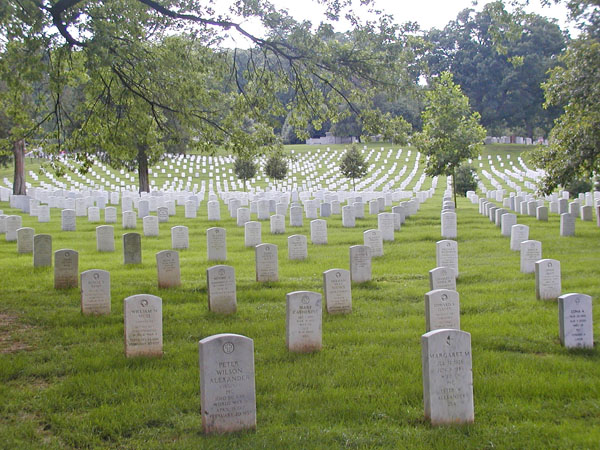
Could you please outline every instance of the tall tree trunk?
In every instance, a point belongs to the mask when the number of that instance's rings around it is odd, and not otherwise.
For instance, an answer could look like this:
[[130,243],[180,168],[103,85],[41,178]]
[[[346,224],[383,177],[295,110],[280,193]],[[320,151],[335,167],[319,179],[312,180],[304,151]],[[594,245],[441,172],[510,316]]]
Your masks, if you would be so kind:
[[139,192],[150,192],[149,180],[148,165],[148,160],[144,146],[140,146],[138,149],[138,153],[137,157],[138,165],[139,187]]
[[455,170],[453,170],[452,175],[453,194],[454,200],[454,204],[456,210],[457,207],[457,200],[456,191],[455,174]]
[[26,195],[25,166],[25,141],[22,139],[13,143],[14,167],[13,190],[13,195]]

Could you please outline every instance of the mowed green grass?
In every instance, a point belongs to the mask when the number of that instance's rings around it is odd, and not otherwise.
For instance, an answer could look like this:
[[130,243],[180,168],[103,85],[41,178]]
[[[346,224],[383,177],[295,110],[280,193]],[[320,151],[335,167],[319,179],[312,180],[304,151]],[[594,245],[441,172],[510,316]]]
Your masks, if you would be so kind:
[[[423,418],[420,336],[425,332],[424,295],[429,289],[428,271],[435,267],[435,242],[440,240],[440,211],[445,180],[441,178],[435,195],[395,235],[394,243],[384,243],[384,256],[373,261],[373,282],[352,286],[353,313],[342,317],[323,314],[323,350],[313,354],[291,354],[285,347],[285,294],[297,290],[322,291],[322,271],[333,268],[349,268],[349,246],[363,243],[362,231],[378,227],[375,215],[357,220],[356,229],[342,228],[340,215],[327,219],[329,243],[323,246],[310,245],[309,219],[302,228],[286,227],[286,235],[270,235],[268,222],[262,222],[263,241],[279,245],[279,283],[255,283],[254,251],[243,244],[243,228],[238,228],[221,205],[221,222],[208,222],[204,201],[197,219],[185,219],[182,206],[168,223],[160,224],[160,237],[142,237],[143,265],[123,266],[121,223],[115,225],[116,252],[96,253],[95,225],[78,217],[76,232],[61,232],[58,210],[52,210],[52,223],[42,224],[23,214],[23,225],[53,236],[53,249],[72,248],[80,253],[79,271],[95,268],[111,271],[112,313],[108,316],[81,316],[79,289],[53,290],[53,268],[33,269],[31,255],[16,255],[16,244],[0,240],[0,312],[1,316],[0,393],[0,448],[124,448],[129,449],[198,448],[598,448],[600,440],[600,356],[598,350],[568,350],[559,345],[557,302],[535,300],[534,275],[519,272],[519,254],[510,250],[508,239],[464,197],[458,200],[459,291],[461,306],[461,328],[472,335],[475,424],[457,427],[431,427]],[[257,431],[221,436],[202,435],[198,359],[198,340],[217,333],[239,333],[255,340]],[[596,337],[600,334],[599,227],[577,220],[576,237],[560,238],[558,215],[552,215],[547,223],[520,215],[518,221],[530,226],[530,238],[543,241],[543,256],[561,260],[563,293],[578,292],[593,296]],[[140,293],[159,295],[163,300],[164,357],[153,359],[123,357],[123,298]],[[227,228],[227,263],[236,270],[238,313],[223,317],[208,311],[206,289],[206,228],[217,225]],[[180,252],[182,287],[166,290],[157,289],[155,253],[171,247],[170,226],[185,225],[190,229],[190,250]],[[294,233],[309,236],[308,261],[288,261],[286,237]],[[15,212],[2,202],[4,212]]]

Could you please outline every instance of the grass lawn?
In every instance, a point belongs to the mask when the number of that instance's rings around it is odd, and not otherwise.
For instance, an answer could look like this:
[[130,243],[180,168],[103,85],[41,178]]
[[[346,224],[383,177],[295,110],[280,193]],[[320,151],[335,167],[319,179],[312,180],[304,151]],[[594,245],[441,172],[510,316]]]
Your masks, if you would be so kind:
[[[460,275],[457,285],[461,306],[461,328],[472,335],[475,424],[458,427],[431,427],[423,418],[420,336],[425,332],[424,295],[429,289],[427,272],[435,266],[435,242],[440,240],[440,212],[445,181],[441,179],[435,195],[395,235],[394,243],[384,243],[384,256],[373,260],[373,282],[352,286],[353,312],[346,316],[323,315],[323,350],[313,354],[291,354],[285,347],[285,294],[297,290],[322,291],[322,271],[349,267],[349,246],[363,243],[362,232],[378,226],[375,215],[357,220],[356,229],[342,228],[340,215],[328,218],[328,245],[310,245],[309,219],[302,228],[286,227],[286,235],[270,235],[268,221],[262,224],[263,241],[279,246],[279,282],[260,284],[254,281],[254,250],[244,247],[243,228],[238,228],[221,205],[221,222],[208,222],[205,201],[200,207],[197,219],[185,219],[182,206],[169,222],[160,224],[160,237],[142,237],[143,263],[138,266],[123,266],[121,236],[126,230],[115,224],[116,253],[96,252],[95,225],[77,217],[77,232],[61,232],[59,212],[53,209],[51,223],[42,224],[23,214],[23,225],[53,236],[53,249],[70,248],[79,251],[79,272],[94,268],[111,271],[112,309],[110,316],[81,316],[79,289],[53,290],[53,268],[32,269],[32,255],[16,255],[16,244],[0,239],[0,448],[121,448],[125,449],[196,448],[598,448],[600,441],[600,354],[598,350],[568,350],[559,345],[557,302],[535,300],[534,275],[519,273],[519,253],[510,251],[508,239],[466,199],[458,198],[458,243]],[[201,431],[198,355],[198,340],[217,333],[239,333],[255,340],[257,431],[206,437]],[[576,237],[559,238],[559,217],[552,213],[547,223],[520,215],[517,221],[530,226],[530,238],[542,241],[544,257],[561,260],[563,293],[578,292],[593,296],[595,335],[600,335],[599,233],[595,223],[577,221]],[[123,298],[140,293],[159,295],[163,301],[164,357],[125,359],[123,352]],[[206,286],[206,228],[217,225],[227,228],[227,263],[236,270],[238,313],[229,317],[208,312]],[[190,250],[180,251],[182,287],[167,290],[157,289],[155,253],[171,248],[170,227],[177,225],[189,226]],[[293,233],[309,235],[308,261],[288,261],[286,238]],[[0,204],[5,213],[14,213],[5,202]]]

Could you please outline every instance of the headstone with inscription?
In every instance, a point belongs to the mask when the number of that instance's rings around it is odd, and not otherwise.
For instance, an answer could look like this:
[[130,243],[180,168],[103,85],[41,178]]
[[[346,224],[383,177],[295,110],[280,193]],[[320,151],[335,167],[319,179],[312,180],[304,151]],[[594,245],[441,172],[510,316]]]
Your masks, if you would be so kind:
[[541,259],[535,263],[535,279],[536,297],[541,300],[556,299],[561,295],[561,276],[560,263],[558,260],[550,259]]
[[535,273],[535,262],[542,259],[542,242],[535,240],[527,240],[521,242],[520,247],[520,271],[523,273]]
[[257,221],[250,221],[245,223],[245,247],[255,247],[260,244],[261,244],[262,240],[261,223]]
[[302,207],[298,206],[292,206],[290,209],[289,223],[291,227],[301,227],[303,224],[303,212]]
[[287,238],[288,246],[288,259],[293,260],[305,260],[307,257],[307,240],[306,236],[302,235],[292,235]]
[[157,215],[159,223],[167,223],[169,220],[169,210],[167,206],[159,206],[157,209]]
[[207,229],[206,233],[207,237],[207,257],[208,261],[227,261],[226,228],[216,227],[211,228]]
[[164,250],[156,253],[158,288],[166,288],[177,287],[181,285],[180,272],[179,255],[177,251],[171,250]]
[[92,207],[88,207],[87,213],[89,222],[94,223],[100,222],[100,208],[95,206],[90,206]]
[[513,251],[520,251],[520,246],[521,242],[529,239],[529,226],[521,224],[516,224],[511,227],[510,244],[510,249]]
[[33,253],[33,240],[35,232],[34,228],[28,227],[22,227],[17,230],[17,253],[22,254]]
[[17,230],[22,227],[22,220],[21,216],[17,215],[11,215],[6,217],[5,221],[6,225],[6,231],[5,238],[7,242],[12,242],[17,241]]
[[189,230],[187,226],[183,226],[179,225],[180,226],[175,226],[171,228],[171,248],[175,250],[185,250],[189,249]]
[[163,356],[162,309],[162,298],[148,294],[139,294],[128,297],[124,299],[124,333],[125,353],[126,357],[145,356]]
[[452,290],[456,290],[456,281],[455,270],[451,268],[445,267],[438,267],[429,271],[430,290],[445,289]]
[[276,245],[266,243],[255,246],[255,258],[256,280],[258,282],[274,282],[278,281],[278,250]]
[[559,335],[561,343],[568,348],[594,348],[593,331],[592,297],[588,295],[576,293],[562,295],[558,297],[559,315]]
[[363,231],[363,239],[364,245],[371,247],[371,257],[378,257],[383,256],[384,253],[382,236],[380,231],[375,229]]
[[436,243],[436,263],[437,267],[447,267],[453,269],[457,278],[459,274],[458,265],[458,245],[456,241],[452,240],[442,240],[437,242]]
[[91,269],[81,273],[80,277],[81,293],[81,311],[83,315],[97,314],[99,315],[110,314],[111,310],[110,272],[98,269]]
[[114,235],[114,227],[111,225],[104,225],[96,227],[96,232],[97,252],[115,252]]
[[138,218],[141,219],[149,215],[150,209],[149,201],[147,200],[139,200],[138,205]]
[[61,211],[61,231],[76,231],[76,214],[75,210],[71,209],[65,209]]
[[517,218],[516,214],[511,213],[507,213],[501,216],[501,232],[502,236],[511,237],[512,226],[517,224]]
[[148,215],[143,218],[143,228],[144,236],[149,237],[157,237],[159,234],[159,229],[158,218],[159,217],[155,216]]
[[113,224],[117,222],[117,208],[111,206],[105,208],[104,213],[105,219],[105,223],[109,224]]
[[307,291],[297,291],[286,294],[286,343],[288,350],[294,352],[307,353],[321,350],[322,346],[322,297],[320,293]]
[[425,293],[425,305],[426,327],[427,332],[437,329],[460,329],[460,311],[459,294],[455,290],[443,289],[437,289]]
[[471,335],[464,331],[449,329],[439,329],[428,332],[421,337],[424,408],[425,417],[433,425],[454,425],[470,423],[474,422],[473,382],[472,375]]
[[350,273],[352,282],[359,283],[371,281],[372,277],[371,262],[372,257],[371,252],[371,247],[364,245],[357,245],[349,247],[350,257]]
[[221,219],[220,209],[220,205],[219,201],[210,201],[207,203],[208,213],[208,220],[211,221],[220,221]]
[[457,217],[455,212],[448,211],[441,214],[441,237],[448,239],[457,239]]
[[39,224],[40,223],[46,223],[50,222],[50,207],[47,205],[39,205],[37,209],[37,211],[38,215],[37,215]]
[[136,227],[137,217],[135,211],[127,210],[129,211],[124,211],[122,214],[122,228],[125,229],[135,229]]
[[245,224],[246,223],[250,221],[250,209],[246,207],[241,207],[237,209],[237,213],[236,222],[238,227],[244,226]]
[[323,219],[315,219],[310,222],[311,238],[311,243],[314,245],[324,245],[328,243],[327,234],[327,221]]
[[351,283],[350,272],[343,269],[331,269],[323,272],[323,287],[327,312],[330,314],[349,314],[352,310]]
[[570,213],[564,213],[560,215],[560,236],[564,237],[571,236],[575,236],[575,220],[576,216]]
[[62,249],[54,252],[54,289],[64,289],[78,286],[78,279],[79,275],[78,270],[78,252],[71,249]]
[[284,234],[285,232],[285,216],[280,214],[275,214],[271,216],[270,217],[270,228],[271,234]]
[[202,339],[199,344],[200,387],[201,397],[202,425],[204,434],[221,434],[245,430],[252,430],[256,428],[256,402],[254,364],[254,347],[252,339],[237,334],[218,334]]
[[216,313],[225,314],[234,314],[237,310],[236,286],[235,277],[235,271],[233,267],[225,265],[219,265],[207,268],[206,272],[207,280],[208,304],[208,309]]

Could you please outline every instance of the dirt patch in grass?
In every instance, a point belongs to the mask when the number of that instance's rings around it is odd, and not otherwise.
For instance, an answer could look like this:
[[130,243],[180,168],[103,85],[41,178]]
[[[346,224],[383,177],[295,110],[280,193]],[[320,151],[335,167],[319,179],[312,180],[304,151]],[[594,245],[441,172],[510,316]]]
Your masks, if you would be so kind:
[[21,323],[17,315],[0,311],[0,354],[6,354],[29,350],[30,346],[19,337],[32,328],[31,326]]

